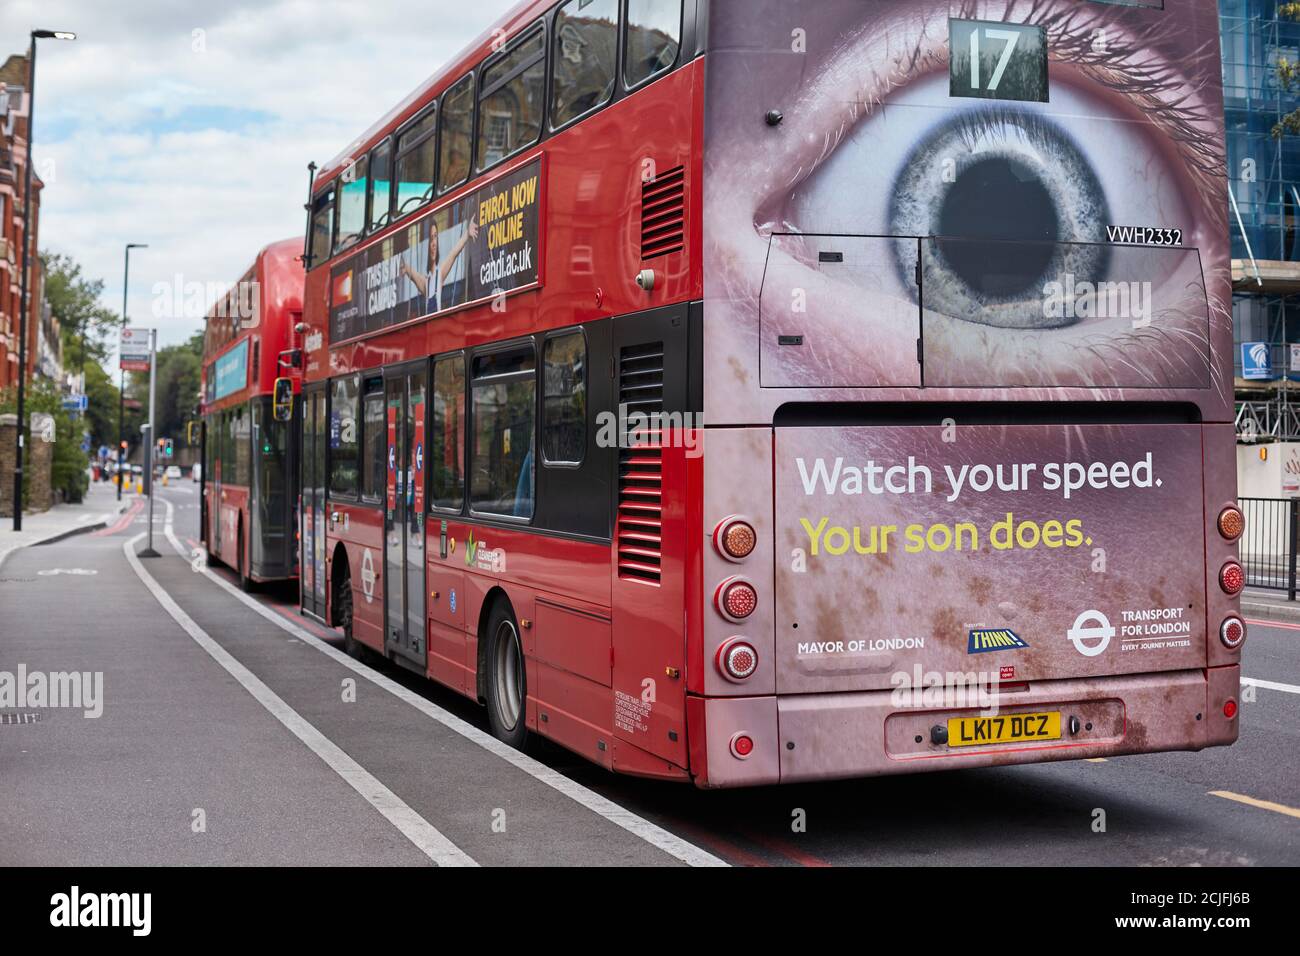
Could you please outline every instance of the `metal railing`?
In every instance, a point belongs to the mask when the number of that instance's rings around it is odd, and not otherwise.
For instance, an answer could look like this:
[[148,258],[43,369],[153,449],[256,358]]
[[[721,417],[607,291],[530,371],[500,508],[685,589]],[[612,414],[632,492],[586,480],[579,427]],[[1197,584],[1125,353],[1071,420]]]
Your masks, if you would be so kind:
[[1300,537],[1300,498],[1239,498],[1238,502],[1245,520],[1245,528],[1239,542],[1239,553],[1248,586],[1287,591],[1289,600],[1295,600],[1297,595],[1297,554]]

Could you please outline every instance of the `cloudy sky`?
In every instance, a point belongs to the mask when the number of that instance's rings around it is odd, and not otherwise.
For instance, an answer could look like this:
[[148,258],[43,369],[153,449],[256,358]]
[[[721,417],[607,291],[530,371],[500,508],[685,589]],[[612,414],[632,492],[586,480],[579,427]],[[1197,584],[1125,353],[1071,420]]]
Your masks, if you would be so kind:
[[39,239],[42,249],[72,255],[90,276],[105,280],[104,305],[121,310],[123,244],[147,243],[151,248],[132,252],[129,310],[132,325],[159,327],[161,344],[179,343],[202,324],[183,315],[155,317],[155,284],[228,284],[238,279],[261,245],[303,232],[308,161],[327,161],[513,5],[511,0],[84,0],[3,0],[0,4],[0,59],[23,50],[31,28],[75,31],[76,42],[40,41],[33,168],[46,180]]

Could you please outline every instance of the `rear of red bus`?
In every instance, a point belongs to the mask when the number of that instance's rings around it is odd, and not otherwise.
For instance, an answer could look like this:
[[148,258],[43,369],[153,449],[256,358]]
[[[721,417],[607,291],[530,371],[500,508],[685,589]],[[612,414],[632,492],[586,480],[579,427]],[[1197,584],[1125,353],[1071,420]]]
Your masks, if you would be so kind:
[[692,772],[700,786],[722,787],[1201,748],[1235,742],[1242,638],[1232,407],[1230,272],[1223,194],[1223,129],[1216,5],[1210,0],[1147,2],[827,2],[811,5],[713,1],[709,11],[703,163],[703,457],[688,461],[702,560],[688,575],[688,735]]
[[295,326],[301,319],[304,275],[299,238],[278,241],[263,248],[239,282],[215,304],[206,319],[203,370],[203,454],[201,466],[201,538],[209,556],[237,572],[241,585],[295,579],[298,575],[298,546],[296,538],[298,415],[289,421],[277,421],[272,408],[276,378],[289,378],[295,395],[301,390],[301,361],[292,359],[298,346]]

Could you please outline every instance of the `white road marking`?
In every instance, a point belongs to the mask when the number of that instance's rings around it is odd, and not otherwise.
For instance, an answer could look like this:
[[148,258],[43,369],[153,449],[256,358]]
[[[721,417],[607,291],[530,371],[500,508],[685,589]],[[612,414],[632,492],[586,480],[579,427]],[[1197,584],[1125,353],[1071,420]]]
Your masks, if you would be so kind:
[[[448,728],[621,828],[690,866],[727,867],[726,862],[500,741],[380,673],[360,663],[341,651],[263,605],[208,568],[200,566],[199,571],[259,615]],[[191,555],[174,534],[172,504],[167,502],[165,534],[178,554],[188,562]]]
[[214,640],[184,611],[145,569],[136,555],[134,547],[145,535],[139,534],[123,543],[123,551],[133,570],[161,605],[183,630],[224,669],[230,674],[271,714],[389,821],[409,840],[438,866],[477,866],[477,863],[307,721]]
[[1295,694],[1300,694],[1300,686],[1289,684],[1243,677],[1240,684],[1252,686]]

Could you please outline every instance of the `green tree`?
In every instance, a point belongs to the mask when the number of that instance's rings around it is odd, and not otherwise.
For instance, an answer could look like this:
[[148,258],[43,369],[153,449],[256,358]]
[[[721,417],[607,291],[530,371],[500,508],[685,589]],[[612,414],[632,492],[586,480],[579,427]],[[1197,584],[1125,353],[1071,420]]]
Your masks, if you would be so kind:
[[[26,389],[25,413],[42,412],[53,414],[56,425],[56,437],[52,465],[51,487],[64,495],[68,501],[82,501],[88,486],[87,457],[81,450],[83,430],[80,417],[76,419],[62,408],[62,395],[55,384],[45,379],[37,378],[30,381]],[[24,476],[23,495],[24,507],[29,500],[30,489],[32,438],[29,419],[24,424]],[[0,392],[0,413],[12,413],[17,411],[17,389],[13,387]]]
[[43,252],[41,256],[46,278],[45,289],[53,313],[60,321],[65,370],[78,372],[93,362],[103,363],[107,359],[110,334],[120,326],[120,316],[100,304],[104,283],[99,279],[91,279],[83,275],[81,266],[70,257],[62,254]]

